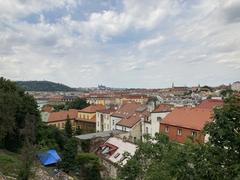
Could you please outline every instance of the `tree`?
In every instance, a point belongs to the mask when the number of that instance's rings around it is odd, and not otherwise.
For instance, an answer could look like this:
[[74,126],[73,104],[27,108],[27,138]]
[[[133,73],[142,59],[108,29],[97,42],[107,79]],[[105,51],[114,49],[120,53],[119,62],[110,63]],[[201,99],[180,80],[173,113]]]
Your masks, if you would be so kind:
[[81,135],[82,133],[82,131],[78,125],[75,132],[76,135]]
[[208,124],[205,128],[206,133],[210,134],[209,142],[210,146],[209,147],[209,153],[212,157],[208,159],[214,167],[214,174],[225,179],[235,179],[236,177],[240,177],[240,148],[240,98],[237,96],[231,96],[227,98],[226,97],[224,106],[221,108],[216,108],[214,111],[214,121]]
[[95,154],[91,153],[81,153],[77,156],[76,161],[77,165],[79,168],[80,173],[80,177],[84,177],[85,180],[100,180],[101,178],[100,172],[101,168],[100,162],[98,157]]
[[65,125],[65,130],[64,128],[66,137],[71,138],[73,133],[72,128],[71,122],[69,118],[69,116],[67,116],[67,121]]
[[65,145],[64,148],[62,155],[62,160],[60,164],[60,168],[61,166],[65,172],[74,171],[76,167],[76,163],[77,147],[77,142],[74,138],[70,138]]
[[24,138],[22,134],[21,135],[21,131],[25,126],[25,118],[28,113],[34,116],[36,120],[37,125],[40,121],[40,116],[39,112],[37,108],[37,104],[33,97],[25,93],[21,88],[17,87],[15,83],[0,77],[0,132],[1,130],[0,137],[0,146],[5,148],[11,151],[15,151],[16,152],[22,147]]
[[65,110],[65,104],[55,104],[57,105],[53,105],[54,111],[59,112],[57,111],[64,110]]
[[71,102],[67,102],[65,106],[65,109],[82,109],[90,105],[87,103],[86,99],[78,98],[76,99],[75,100]]
[[35,152],[35,148],[34,146],[36,139],[36,120],[34,116],[29,114],[27,114],[25,120],[25,127],[22,131],[23,137],[24,135],[24,140],[21,156],[22,162],[22,166],[19,172],[18,177],[19,180],[28,180],[30,175],[32,162],[33,162]]

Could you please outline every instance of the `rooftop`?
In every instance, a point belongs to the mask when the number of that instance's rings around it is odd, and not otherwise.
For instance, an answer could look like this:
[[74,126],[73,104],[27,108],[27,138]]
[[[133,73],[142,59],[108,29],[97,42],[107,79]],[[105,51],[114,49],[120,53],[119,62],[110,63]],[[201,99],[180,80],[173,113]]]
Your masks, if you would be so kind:
[[92,113],[94,113],[99,110],[104,110],[105,108],[106,107],[100,104],[97,105],[91,105],[83,109],[79,110],[79,112]]
[[77,117],[78,110],[74,109],[70,109],[67,111],[51,112],[49,115],[48,122],[55,122],[65,120],[69,117],[69,119],[76,119]]
[[156,107],[153,111],[153,113],[165,112],[169,112],[172,111],[172,110],[174,106],[175,105],[169,104],[160,104],[160,105]]
[[180,108],[176,108],[165,117],[160,123],[161,124],[165,124],[180,127],[192,129],[197,130],[202,130],[205,124],[212,121],[212,111],[211,109],[197,108],[186,107],[182,107]]
[[224,103],[223,100],[215,99],[206,99],[202,101],[197,107],[199,108],[203,108],[212,109],[219,106],[223,106]]

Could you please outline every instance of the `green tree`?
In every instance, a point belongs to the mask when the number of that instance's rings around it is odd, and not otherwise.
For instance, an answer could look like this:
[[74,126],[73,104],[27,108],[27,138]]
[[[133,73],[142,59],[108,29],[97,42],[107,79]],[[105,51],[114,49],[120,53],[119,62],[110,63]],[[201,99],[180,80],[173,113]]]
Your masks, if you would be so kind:
[[65,132],[66,137],[71,138],[73,133],[71,122],[69,118],[69,116],[67,116],[67,121],[65,125],[65,130],[64,128]]
[[15,83],[0,77],[0,132],[1,130],[0,137],[0,146],[5,148],[11,151],[18,151],[22,147],[24,138],[22,134],[21,135],[21,131],[25,126],[25,118],[28,113],[34,116],[36,120],[36,126],[40,121],[40,115],[37,109],[37,104],[33,97],[25,93],[21,88],[17,87]]
[[66,145],[65,143],[64,149],[62,155],[62,160],[60,164],[60,168],[61,166],[65,172],[74,171],[76,167],[76,163],[77,149],[77,142],[74,138],[70,138],[69,140],[68,138]]
[[86,99],[78,98],[76,99],[75,100],[71,102],[67,102],[65,106],[65,109],[82,109],[90,105],[87,103]]
[[36,140],[36,120],[34,116],[29,114],[27,114],[25,120],[25,126],[23,130],[22,129],[22,133],[24,136],[24,140],[23,147],[21,151],[22,167],[21,167],[18,175],[18,179],[21,180],[28,180],[31,172],[31,167],[34,159],[35,149],[34,145]]
[[54,126],[48,125],[41,123],[41,125],[39,125],[37,133],[37,143],[38,149],[45,150],[52,149],[63,150],[67,139],[65,136],[65,133]]
[[240,137],[240,98],[237,96],[231,96],[225,100],[225,105],[221,108],[216,108],[214,111],[214,121],[208,124],[205,128],[206,132],[210,135],[209,140],[209,146],[208,153],[211,154],[211,158],[208,159],[213,166],[214,170],[213,174],[217,176],[222,177],[222,179],[235,179],[236,177],[240,178]]
[[82,177],[86,180],[100,180],[101,178],[100,172],[101,168],[100,162],[98,157],[95,154],[91,153],[81,153],[77,156],[76,161],[77,165],[79,168],[80,173],[79,176]]
[[82,129],[81,131],[80,126],[77,126],[75,133],[77,135],[81,135],[82,133]]

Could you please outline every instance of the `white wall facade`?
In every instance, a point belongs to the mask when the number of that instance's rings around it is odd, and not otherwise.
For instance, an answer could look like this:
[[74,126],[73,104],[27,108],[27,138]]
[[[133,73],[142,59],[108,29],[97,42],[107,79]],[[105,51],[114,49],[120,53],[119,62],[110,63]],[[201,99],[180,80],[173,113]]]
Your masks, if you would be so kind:
[[160,121],[170,112],[159,112],[157,113],[151,113],[151,123],[150,127],[151,126],[150,130],[151,130],[149,134],[153,137],[155,136],[155,133],[159,133],[160,131]]
[[116,128],[116,124],[123,118],[111,116],[110,118],[111,126],[111,130],[115,130]]
[[111,129],[111,119],[110,114],[98,112],[96,112],[96,131],[99,132],[106,131],[110,131]]

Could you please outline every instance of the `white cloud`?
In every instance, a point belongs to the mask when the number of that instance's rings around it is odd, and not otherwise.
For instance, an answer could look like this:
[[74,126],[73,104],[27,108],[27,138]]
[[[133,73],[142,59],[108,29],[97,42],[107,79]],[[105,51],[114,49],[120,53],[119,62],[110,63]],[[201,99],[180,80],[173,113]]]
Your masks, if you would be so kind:
[[75,7],[79,2],[75,0],[0,0],[0,18],[7,19],[11,19],[23,17],[30,14],[35,13],[39,13],[44,10],[51,10],[55,8],[65,7],[72,8],[70,7]]
[[[10,1],[0,1],[0,75],[16,80],[45,79],[61,82],[74,86],[92,86],[102,83],[112,86],[125,87],[154,87],[169,86],[173,81],[180,85],[192,85],[208,83],[213,85],[232,82],[240,76],[240,56],[239,52],[240,46],[240,38],[239,1],[209,0],[195,2],[171,0],[124,0],[121,8],[111,8],[84,14],[84,18],[78,20],[71,12],[80,11],[78,5],[84,12],[84,1],[64,0],[37,1],[33,0],[21,1],[14,0]],[[68,13],[59,17],[52,23],[44,12],[58,10],[64,7]],[[39,16],[38,22],[33,23],[20,19],[29,16],[33,13]]]
[[143,40],[139,43],[138,48],[141,49],[157,45],[161,44],[164,40],[164,37],[160,35],[160,36],[154,38],[148,39]]

